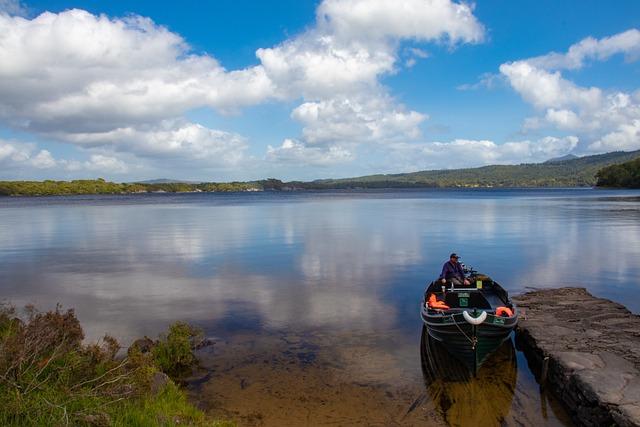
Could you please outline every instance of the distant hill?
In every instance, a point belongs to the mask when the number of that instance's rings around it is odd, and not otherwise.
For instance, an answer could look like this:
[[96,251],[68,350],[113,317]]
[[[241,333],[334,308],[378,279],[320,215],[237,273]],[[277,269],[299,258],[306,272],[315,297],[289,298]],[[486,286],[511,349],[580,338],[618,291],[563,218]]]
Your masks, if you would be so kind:
[[181,180],[169,179],[162,178],[160,179],[156,179],[141,181],[137,181],[133,183],[142,184],[196,184],[201,182]]
[[537,164],[503,165],[496,165],[473,168],[442,170],[435,170],[398,174],[382,174],[343,179],[331,179],[314,181],[310,183],[300,183],[303,188],[400,188],[423,187],[571,187],[594,186],[597,180],[596,175],[600,169],[618,163],[623,163],[640,157],[640,150],[630,152],[613,152],[604,154],[565,159],[561,158]]
[[579,157],[573,154],[568,154],[563,156],[550,159],[544,162],[546,164],[553,163],[562,162],[579,158]]
[[170,193],[193,192],[243,192],[375,188],[500,187],[568,187],[599,186],[640,188],[640,150],[631,152],[618,152],[582,157],[564,157],[537,164],[499,165],[462,169],[425,171],[400,174],[374,175],[343,179],[329,179],[306,182],[295,181],[285,182],[273,178],[248,182],[228,182],[224,183],[176,181],[163,179],[134,183],[113,183],[102,179],[65,181],[0,181],[0,196],[38,196],[94,194]]
[[597,185],[603,187],[634,188],[640,188],[640,158],[635,159],[624,163],[609,166],[604,168],[597,173]]

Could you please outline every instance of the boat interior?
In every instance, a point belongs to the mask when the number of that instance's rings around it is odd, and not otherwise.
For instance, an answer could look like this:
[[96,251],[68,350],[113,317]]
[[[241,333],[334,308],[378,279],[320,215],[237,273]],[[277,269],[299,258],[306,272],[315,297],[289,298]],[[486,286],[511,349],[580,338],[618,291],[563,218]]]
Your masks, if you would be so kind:
[[475,308],[481,310],[492,311],[499,307],[506,307],[513,308],[505,290],[490,279],[478,280],[470,278],[471,285],[467,286],[459,286],[453,287],[449,283],[445,288],[444,294],[442,290],[442,283],[437,280],[431,283],[425,293],[425,301],[427,301],[429,294],[434,294],[438,301],[442,301],[451,309],[462,309]]

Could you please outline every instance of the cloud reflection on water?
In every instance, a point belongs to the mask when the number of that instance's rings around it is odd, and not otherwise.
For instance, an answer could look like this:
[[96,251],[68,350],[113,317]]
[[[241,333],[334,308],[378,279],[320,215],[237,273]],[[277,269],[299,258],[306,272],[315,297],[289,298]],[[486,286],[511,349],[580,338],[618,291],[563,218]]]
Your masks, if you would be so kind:
[[617,200],[595,200],[574,195],[566,198],[517,197],[450,197],[444,192],[437,197],[375,198],[295,199],[289,202],[217,205],[198,204],[88,205],[41,205],[1,210],[0,271],[5,295],[16,303],[37,302],[49,305],[56,301],[77,308],[91,335],[93,330],[127,331],[124,336],[153,332],[177,317],[212,325],[231,316],[245,316],[265,328],[328,328],[389,330],[415,316],[398,303],[400,299],[418,298],[424,282],[436,274],[446,256],[452,249],[462,253],[465,261],[491,274],[509,289],[520,290],[525,286],[552,286],[565,283],[582,283],[599,293],[614,287],[617,296],[637,283],[640,249],[639,204]]

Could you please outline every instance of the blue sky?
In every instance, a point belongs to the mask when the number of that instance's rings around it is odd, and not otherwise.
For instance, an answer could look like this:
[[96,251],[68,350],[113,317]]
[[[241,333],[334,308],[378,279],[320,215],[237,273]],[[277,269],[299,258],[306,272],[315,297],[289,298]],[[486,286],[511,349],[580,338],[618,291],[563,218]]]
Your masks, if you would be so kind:
[[173,3],[145,1],[30,1],[0,0],[0,77],[0,179],[25,179],[101,177],[121,181],[161,177],[220,181],[263,178],[308,179],[538,161],[569,153],[581,155],[610,151],[640,149],[640,2],[619,0],[614,7],[599,1],[481,1],[474,4],[437,0],[218,1]]

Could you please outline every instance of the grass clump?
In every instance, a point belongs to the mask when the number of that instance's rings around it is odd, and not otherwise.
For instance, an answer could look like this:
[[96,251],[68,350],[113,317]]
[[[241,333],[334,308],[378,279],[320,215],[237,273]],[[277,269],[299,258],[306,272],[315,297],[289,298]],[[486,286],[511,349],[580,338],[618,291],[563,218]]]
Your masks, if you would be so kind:
[[114,338],[106,336],[98,343],[83,344],[84,333],[73,310],[63,311],[60,307],[48,312],[40,312],[31,307],[26,307],[24,315],[18,315],[13,307],[0,306],[0,425],[14,426],[81,425],[106,426],[159,426],[180,424],[204,426],[221,425],[208,419],[203,413],[188,402],[185,393],[169,377],[176,378],[194,364],[195,358],[191,350],[191,339],[198,336],[198,331],[183,323],[173,324],[168,333],[146,349],[133,345],[126,357],[118,357],[120,346]]
[[160,340],[154,343],[151,352],[156,363],[160,370],[173,378],[178,378],[183,375],[196,363],[196,359],[192,351],[192,343],[197,339],[201,339],[202,335],[200,331],[185,323],[181,322],[177,322],[170,326],[167,334],[161,336]]

